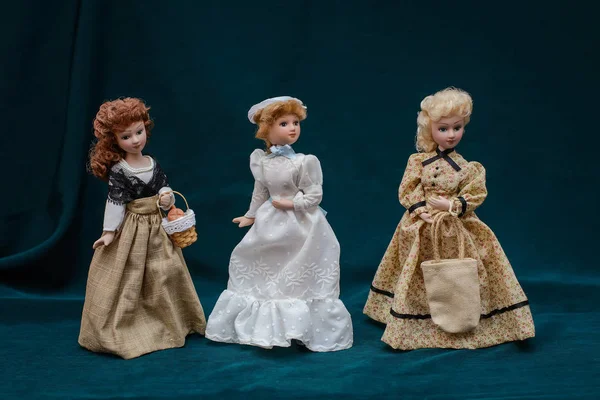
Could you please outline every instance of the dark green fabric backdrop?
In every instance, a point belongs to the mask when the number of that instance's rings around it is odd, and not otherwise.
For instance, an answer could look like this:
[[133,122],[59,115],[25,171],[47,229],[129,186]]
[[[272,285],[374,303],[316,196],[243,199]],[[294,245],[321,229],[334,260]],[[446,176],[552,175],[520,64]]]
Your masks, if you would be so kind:
[[[597,208],[596,120],[598,31],[594,12],[576,2],[459,2],[325,1],[274,2],[65,0],[53,2],[30,0],[3,4],[0,28],[0,118],[0,155],[4,171],[0,236],[0,398],[81,398],[328,398],[338,394],[353,398],[585,398],[600,397],[599,373],[600,339]],[[250,152],[261,145],[246,117],[247,108],[261,99],[289,94],[305,101],[309,115],[295,151],[314,154],[320,159],[325,177],[323,206],[342,246],[342,297],[355,321],[355,347],[345,352],[312,354],[297,348],[267,350],[215,343],[191,336],[185,348],[159,352],[130,361],[89,353],[76,344],[92,242],[100,235],[107,185],[85,173],[85,163],[92,136],[91,121],[102,100],[131,95],[147,100],[157,127],[146,150],[159,159],[174,188],[184,193],[197,214],[199,242],[183,251],[207,315],[226,284],[229,253],[245,233],[229,221],[247,210],[253,183],[247,162]],[[529,297],[538,335],[534,340],[474,351],[439,350],[393,351],[379,340],[384,329],[361,314],[376,267],[404,210],[397,201],[397,188],[413,146],[419,102],[423,97],[452,84],[472,93],[475,112],[459,149],[466,159],[480,161],[487,169],[489,197],[477,213],[495,231]]]

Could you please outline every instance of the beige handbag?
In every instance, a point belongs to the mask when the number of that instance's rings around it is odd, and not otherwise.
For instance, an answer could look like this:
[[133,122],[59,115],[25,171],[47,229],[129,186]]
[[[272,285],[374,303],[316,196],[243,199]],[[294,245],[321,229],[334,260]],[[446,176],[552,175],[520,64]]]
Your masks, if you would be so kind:
[[[440,212],[434,216],[434,220],[431,226],[431,232],[434,256],[434,260],[421,262],[421,264],[430,312],[433,322],[446,332],[453,333],[467,332],[475,328],[479,322],[481,310],[477,260],[470,258],[465,258],[466,232],[461,221],[456,217],[447,212]],[[450,222],[455,228],[459,245],[459,259],[440,259],[440,250],[441,230],[444,220]]]

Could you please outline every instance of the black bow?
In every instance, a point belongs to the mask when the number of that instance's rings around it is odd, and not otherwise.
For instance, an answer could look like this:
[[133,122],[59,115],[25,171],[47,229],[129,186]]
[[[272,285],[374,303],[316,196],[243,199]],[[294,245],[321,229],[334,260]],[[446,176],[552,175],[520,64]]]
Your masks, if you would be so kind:
[[454,148],[447,149],[443,151],[441,151],[437,147],[436,150],[437,155],[429,159],[422,162],[422,165],[425,166],[434,162],[438,160],[439,159],[443,159],[449,163],[457,172],[461,170],[461,169],[452,158],[449,157],[448,154],[454,151]]

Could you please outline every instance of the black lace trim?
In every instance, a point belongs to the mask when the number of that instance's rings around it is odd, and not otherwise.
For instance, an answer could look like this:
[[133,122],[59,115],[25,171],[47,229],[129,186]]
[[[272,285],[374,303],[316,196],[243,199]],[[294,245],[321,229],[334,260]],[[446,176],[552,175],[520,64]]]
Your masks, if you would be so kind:
[[126,204],[134,200],[142,198],[149,197],[156,195],[162,187],[169,186],[167,178],[164,172],[156,160],[154,160],[154,168],[151,180],[147,183],[125,169],[118,165],[110,170],[108,176],[108,183],[109,187],[108,196],[108,201],[116,205],[121,205]]

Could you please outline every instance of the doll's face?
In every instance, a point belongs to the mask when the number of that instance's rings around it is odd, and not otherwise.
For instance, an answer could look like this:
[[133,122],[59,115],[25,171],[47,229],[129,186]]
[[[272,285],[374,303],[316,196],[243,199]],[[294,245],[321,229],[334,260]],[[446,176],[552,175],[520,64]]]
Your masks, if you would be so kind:
[[301,131],[299,118],[294,114],[289,114],[281,117],[274,121],[273,125],[269,128],[268,138],[271,143],[275,145],[279,145],[294,144],[298,139]]
[[146,143],[147,137],[144,123],[143,121],[139,121],[133,123],[129,126],[122,132],[117,134],[116,136],[119,147],[126,152],[132,154],[140,154],[144,147]]
[[435,121],[431,121],[433,139],[442,151],[444,150],[456,147],[462,138],[464,131],[464,118],[455,116],[456,117],[445,117],[436,122]]

